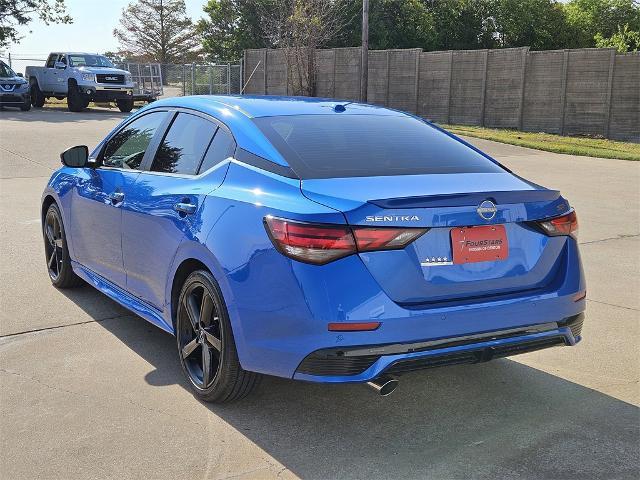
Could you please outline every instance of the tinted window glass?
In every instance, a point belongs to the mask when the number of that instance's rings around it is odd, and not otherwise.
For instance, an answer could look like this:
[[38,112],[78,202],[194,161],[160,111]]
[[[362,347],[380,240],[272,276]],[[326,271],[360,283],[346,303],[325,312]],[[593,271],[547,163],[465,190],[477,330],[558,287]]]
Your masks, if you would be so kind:
[[161,124],[167,113],[165,112],[155,112],[143,116],[133,121],[110,139],[105,148],[102,162],[104,166],[133,169],[138,169],[143,159],[145,152],[149,145],[157,129]]
[[51,54],[48,58],[46,65],[47,68],[53,68],[56,60],[58,57],[58,55],[56,54]]
[[274,116],[253,119],[257,125],[280,152],[301,179],[341,177],[402,175],[440,173],[460,173],[505,172],[502,168],[479,153],[423,122],[411,117],[338,114],[325,115]]
[[197,116],[183,113],[179,113],[159,147],[152,165],[151,171],[171,173],[195,174],[206,150],[216,129],[216,125],[209,121]]
[[219,128],[215,136],[213,141],[208,149],[201,167],[199,171],[204,172],[216,165],[230,156],[235,148],[235,143],[232,137],[228,132],[221,128]]

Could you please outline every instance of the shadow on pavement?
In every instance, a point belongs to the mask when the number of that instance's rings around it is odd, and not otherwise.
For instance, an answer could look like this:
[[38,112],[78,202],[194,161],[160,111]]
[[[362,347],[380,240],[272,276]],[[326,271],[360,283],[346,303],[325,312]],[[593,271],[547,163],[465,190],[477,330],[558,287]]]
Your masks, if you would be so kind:
[[[328,386],[304,383],[266,376],[257,392],[251,397],[232,405],[205,405],[211,411],[302,479],[331,478],[546,478],[550,479],[637,478],[640,470],[639,411],[637,407],[547,373],[504,359],[481,365],[442,368],[403,375],[396,393],[383,399],[361,385]],[[139,319],[127,317],[101,321],[100,325],[156,368],[144,378],[148,383],[155,386],[179,384],[188,389],[179,366],[173,337]],[[84,291],[81,295],[67,290],[66,295],[91,315],[100,300]],[[94,295],[108,302],[112,302],[95,290]],[[113,301],[115,313],[122,310]]]
[[109,109],[101,107],[96,107],[92,105],[83,112],[69,112],[65,104],[56,104],[47,106],[39,109],[33,108],[29,111],[23,112],[16,108],[4,107],[0,108],[0,119],[14,120],[19,121],[32,122],[36,121],[41,122],[79,122],[88,120],[105,119],[123,119],[135,112],[136,108],[130,113],[122,113],[115,109]]

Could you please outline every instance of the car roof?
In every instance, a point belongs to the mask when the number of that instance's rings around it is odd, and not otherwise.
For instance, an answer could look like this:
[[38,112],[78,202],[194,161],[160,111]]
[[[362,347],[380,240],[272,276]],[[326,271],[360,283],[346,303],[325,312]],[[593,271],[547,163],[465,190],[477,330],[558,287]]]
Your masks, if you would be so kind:
[[[221,105],[241,113],[250,118],[287,115],[348,114],[353,114],[407,116],[405,113],[383,107],[344,100],[310,97],[254,95],[197,95],[199,96],[176,97],[155,103],[156,106],[164,103],[177,107],[189,108],[202,111],[205,113],[218,114]],[[335,110],[336,105],[344,107],[343,111]]]

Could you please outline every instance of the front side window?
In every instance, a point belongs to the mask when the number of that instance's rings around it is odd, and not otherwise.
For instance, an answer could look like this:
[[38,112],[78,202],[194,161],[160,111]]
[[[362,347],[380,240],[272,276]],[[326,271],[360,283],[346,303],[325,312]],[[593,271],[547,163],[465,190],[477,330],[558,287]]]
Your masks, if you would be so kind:
[[170,173],[188,174],[192,175],[196,173],[205,152],[216,130],[216,125],[209,121],[198,116],[185,113],[179,113],[173,122],[158,148],[150,171]]
[[165,119],[167,112],[154,112],[145,115],[135,120],[126,126],[112,137],[108,142],[104,150],[102,161],[103,166],[130,169],[139,169],[145,153],[156,131]]

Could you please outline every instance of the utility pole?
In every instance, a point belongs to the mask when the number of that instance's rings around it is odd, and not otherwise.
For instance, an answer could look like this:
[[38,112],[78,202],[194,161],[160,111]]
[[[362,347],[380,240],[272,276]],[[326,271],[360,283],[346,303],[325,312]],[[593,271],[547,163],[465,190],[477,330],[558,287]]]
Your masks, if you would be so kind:
[[369,0],[363,0],[362,32],[361,63],[361,73],[360,98],[362,102],[367,102],[368,73],[368,57],[369,23]]

